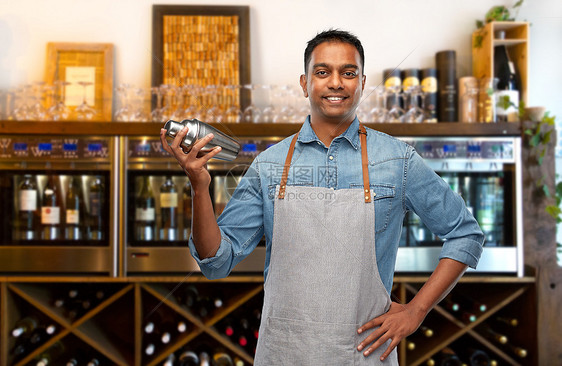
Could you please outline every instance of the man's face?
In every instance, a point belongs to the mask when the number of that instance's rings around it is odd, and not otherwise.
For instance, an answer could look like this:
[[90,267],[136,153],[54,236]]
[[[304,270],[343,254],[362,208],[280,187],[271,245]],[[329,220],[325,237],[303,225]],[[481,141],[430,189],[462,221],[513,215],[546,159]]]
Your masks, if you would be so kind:
[[355,116],[355,112],[359,104],[365,84],[365,77],[362,72],[359,53],[353,45],[337,41],[323,42],[313,50],[307,69],[307,75],[301,75],[300,81],[305,97],[309,98],[311,106],[311,117],[313,122],[336,123],[343,123],[352,121]]

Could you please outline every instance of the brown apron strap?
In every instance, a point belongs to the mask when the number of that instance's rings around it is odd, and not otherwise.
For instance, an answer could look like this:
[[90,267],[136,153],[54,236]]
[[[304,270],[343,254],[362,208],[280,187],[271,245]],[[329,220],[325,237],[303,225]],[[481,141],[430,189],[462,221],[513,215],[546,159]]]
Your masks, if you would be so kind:
[[290,145],[289,149],[284,166],[280,184],[279,196],[279,199],[284,199],[286,186],[287,183],[289,170],[292,159],[293,153],[294,153],[294,149],[299,133],[297,133],[293,138]]
[[369,176],[368,163],[367,146],[366,135],[367,137],[367,132],[364,126],[360,123],[359,131],[361,146],[362,164],[363,182],[365,197],[365,203],[371,203],[371,197]]
[[[359,132],[360,136],[362,161],[362,166],[363,182],[365,197],[365,203],[371,203],[371,197],[368,166],[367,143],[366,139],[367,133],[365,128],[361,123],[360,125]],[[294,152],[294,148],[298,137],[298,132],[293,138],[290,145],[284,166],[280,184],[280,188],[278,198],[280,199],[284,199],[289,170],[292,158]]]

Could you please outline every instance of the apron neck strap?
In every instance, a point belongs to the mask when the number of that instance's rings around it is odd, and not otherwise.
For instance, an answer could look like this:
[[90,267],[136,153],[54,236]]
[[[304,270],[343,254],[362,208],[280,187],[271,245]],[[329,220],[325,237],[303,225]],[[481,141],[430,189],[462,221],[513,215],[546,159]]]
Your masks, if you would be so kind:
[[[363,124],[360,124],[359,130],[361,150],[362,162],[362,166],[363,182],[365,198],[365,203],[371,202],[371,195],[370,188],[368,167],[367,144],[366,140],[367,132]],[[280,199],[284,199],[289,170],[293,155],[296,142],[299,134],[297,132],[294,136],[289,147],[288,153],[285,162],[280,184],[280,188],[278,198]]]

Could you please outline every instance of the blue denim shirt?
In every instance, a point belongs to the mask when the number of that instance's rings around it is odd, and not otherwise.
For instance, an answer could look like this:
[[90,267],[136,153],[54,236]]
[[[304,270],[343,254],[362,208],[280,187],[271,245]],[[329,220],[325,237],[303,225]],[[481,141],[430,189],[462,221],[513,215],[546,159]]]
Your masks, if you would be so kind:
[[[467,209],[463,199],[448,186],[423,160],[410,145],[378,131],[367,129],[367,146],[371,189],[374,190],[376,251],[378,269],[385,288],[390,293],[404,216],[408,210],[415,212],[432,232],[445,241],[439,258],[451,258],[475,268],[482,252],[484,236],[472,214]],[[226,277],[235,265],[244,259],[257,245],[265,234],[266,248],[264,276],[267,276],[270,261],[273,227],[274,197],[276,187],[280,182],[284,164],[292,136],[283,140],[258,155],[240,182],[218,221],[222,237],[219,249],[214,257],[200,259],[191,238],[188,244],[192,254],[205,276],[212,279]],[[358,131],[359,123],[357,117],[347,130],[327,147],[318,139],[307,118],[300,131],[289,171],[288,185],[304,185],[338,189],[363,187],[360,142]]]

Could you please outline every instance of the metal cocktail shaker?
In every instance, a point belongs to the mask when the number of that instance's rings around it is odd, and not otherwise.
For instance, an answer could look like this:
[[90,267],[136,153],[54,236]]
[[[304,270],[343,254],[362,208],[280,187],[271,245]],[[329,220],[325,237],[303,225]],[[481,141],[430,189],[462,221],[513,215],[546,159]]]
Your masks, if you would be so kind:
[[166,134],[169,145],[172,139],[186,126],[188,127],[188,133],[180,144],[186,152],[190,151],[195,142],[210,133],[213,133],[214,138],[202,148],[200,152],[203,154],[207,153],[215,147],[219,146],[223,149],[213,158],[229,161],[235,160],[237,156],[241,146],[236,140],[213,127],[196,119],[186,119],[180,122],[171,120],[167,121],[164,127],[167,131]]

